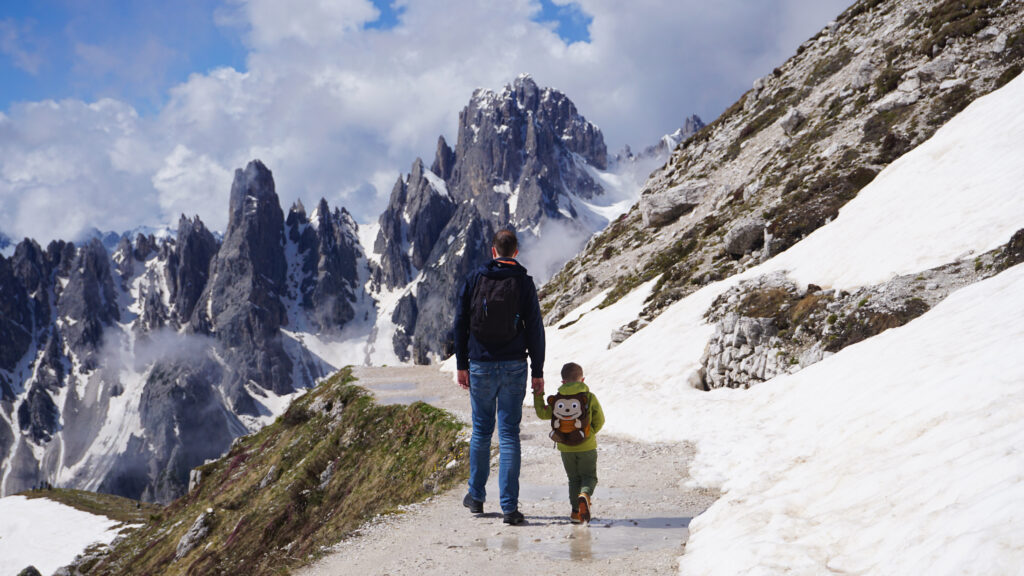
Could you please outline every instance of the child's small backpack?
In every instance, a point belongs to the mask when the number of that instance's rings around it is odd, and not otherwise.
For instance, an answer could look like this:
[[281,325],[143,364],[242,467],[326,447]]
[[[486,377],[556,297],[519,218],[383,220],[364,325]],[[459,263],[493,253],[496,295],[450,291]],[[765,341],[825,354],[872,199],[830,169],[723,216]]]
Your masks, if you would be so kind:
[[548,436],[556,442],[571,446],[579,445],[591,435],[589,401],[589,395],[586,391],[571,395],[557,394],[547,397],[547,403],[552,413],[551,422],[552,430]]

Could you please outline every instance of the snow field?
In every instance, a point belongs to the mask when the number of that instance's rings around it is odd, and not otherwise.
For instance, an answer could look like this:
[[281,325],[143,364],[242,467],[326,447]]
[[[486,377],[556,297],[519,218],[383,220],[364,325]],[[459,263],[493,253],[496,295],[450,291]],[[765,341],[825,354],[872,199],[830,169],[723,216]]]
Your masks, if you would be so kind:
[[958,292],[915,321],[849,348],[796,374],[783,376],[749,390],[696,391],[691,385],[712,329],[701,317],[715,297],[739,281],[776,270],[785,270],[798,282],[849,289],[970,257],[1006,242],[1024,223],[1024,163],[1020,163],[1024,146],[1024,76],[972,104],[926,142],[887,168],[829,223],[780,256],[742,274],[704,288],[672,306],[649,325],[617,347],[607,351],[609,333],[637,315],[650,288],[649,283],[607,309],[596,309],[600,295],[565,318],[582,317],[569,328],[548,328],[548,379],[557,381],[557,369],[565,360],[581,363],[607,414],[607,431],[650,440],[692,440],[699,448],[691,473],[695,483],[722,487],[724,496],[690,525],[691,537],[679,567],[683,574],[819,574],[831,571],[864,574],[1020,574],[1024,561],[1024,406],[1024,327],[1024,265]]
[[0,524],[0,574],[13,575],[30,565],[34,565],[42,574],[51,574],[59,568],[68,564],[91,544],[97,542],[110,543],[117,535],[119,523],[102,516],[93,515],[44,498],[30,499],[20,496],[0,497],[0,518],[5,518]]

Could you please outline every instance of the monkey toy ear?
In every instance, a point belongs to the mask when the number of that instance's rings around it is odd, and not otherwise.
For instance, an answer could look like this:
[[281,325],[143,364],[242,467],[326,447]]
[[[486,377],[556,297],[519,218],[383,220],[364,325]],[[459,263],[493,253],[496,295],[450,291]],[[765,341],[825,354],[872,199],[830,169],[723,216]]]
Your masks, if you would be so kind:
[[549,406],[553,406],[555,402],[555,395],[551,395],[547,397],[546,401]]

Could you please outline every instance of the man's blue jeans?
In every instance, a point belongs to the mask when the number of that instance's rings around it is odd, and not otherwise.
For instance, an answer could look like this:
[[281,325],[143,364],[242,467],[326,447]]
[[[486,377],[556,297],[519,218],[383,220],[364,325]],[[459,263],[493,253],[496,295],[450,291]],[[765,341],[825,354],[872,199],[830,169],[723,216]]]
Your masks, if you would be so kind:
[[522,417],[522,407],[526,392],[527,364],[526,359],[520,360],[489,362],[470,361],[470,392],[473,428],[470,445],[470,460],[469,493],[472,498],[479,501],[486,501],[486,484],[489,472],[491,440],[497,418],[499,445],[499,475],[498,480],[502,513],[510,513],[518,509],[519,481],[521,460],[520,445],[520,425]]

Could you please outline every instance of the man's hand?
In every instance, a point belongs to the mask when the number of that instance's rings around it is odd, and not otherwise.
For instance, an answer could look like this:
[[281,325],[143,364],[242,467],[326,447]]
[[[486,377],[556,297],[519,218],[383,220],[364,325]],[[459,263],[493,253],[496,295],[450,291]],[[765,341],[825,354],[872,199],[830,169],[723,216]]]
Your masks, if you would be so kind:
[[531,384],[534,394],[544,395],[544,378],[532,378]]
[[466,390],[469,390],[470,386],[469,370],[457,370],[457,381],[460,387]]

